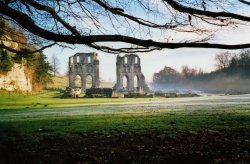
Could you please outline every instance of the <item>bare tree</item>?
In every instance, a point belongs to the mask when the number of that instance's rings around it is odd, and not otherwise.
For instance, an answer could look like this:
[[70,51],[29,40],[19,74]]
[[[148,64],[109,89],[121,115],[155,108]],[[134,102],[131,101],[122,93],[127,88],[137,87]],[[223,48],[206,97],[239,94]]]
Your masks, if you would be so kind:
[[184,65],[183,67],[182,65],[182,71],[181,72],[184,77],[190,77],[192,74],[192,70],[188,65]]
[[231,54],[231,53],[227,51],[228,52],[224,52],[216,55],[215,57],[216,65],[217,69],[221,70],[225,69],[229,66],[232,56],[233,58],[233,54]]
[[201,72],[203,71],[201,70],[196,69],[198,68],[192,68],[187,65],[183,65],[185,66],[182,66],[182,70],[181,73],[183,76],[187,78],[195,76]]
[[54,78],[57,74],[59,74],[59,68],[60,64],[59,60],[55,54],[54,53],[51,59],[52,69]]
[[[113,53],[143,52],[167,48],[172,49],[185,47],[200,48],[240,49],[250,47],[250,43],[246,42],[247,43],[229,45],[224,42],[220,43],[209,41],[215,32],[221,29],[226,30],[234,29],[243,24],[247,25],[250,21],[250,17],[244,14],[243,8],[249,9],[250,6],[249,1],[241,0],[180,0],[108,0],[34,0],[0,0],[0,16],[4,19],[12,22],[17,26],[24,29],[26,34],[33,34],[41,39],[36,43],[41,50],[54,44],[67,45],[82,44],[103,51]],[[191,38],[187,37],[181,40],[176,39],[180,32],[184,37],[186,33],[191,33],[195,36]],[[11,48],[1,43],[0,47],[11,50]]]

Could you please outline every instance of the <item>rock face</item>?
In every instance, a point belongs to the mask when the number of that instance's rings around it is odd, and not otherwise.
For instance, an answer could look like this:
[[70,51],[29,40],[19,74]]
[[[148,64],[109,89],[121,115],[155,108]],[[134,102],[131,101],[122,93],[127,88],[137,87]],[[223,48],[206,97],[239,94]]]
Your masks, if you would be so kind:
[[10,71],[5,75],[0,75],[0,89],[6,90],[8,91],[12,91],[16,90],[21,91],[32,91],[32,85],[30,80],[26,75],[24,71],[24,67],[20,64],[14,64],[11,71]]

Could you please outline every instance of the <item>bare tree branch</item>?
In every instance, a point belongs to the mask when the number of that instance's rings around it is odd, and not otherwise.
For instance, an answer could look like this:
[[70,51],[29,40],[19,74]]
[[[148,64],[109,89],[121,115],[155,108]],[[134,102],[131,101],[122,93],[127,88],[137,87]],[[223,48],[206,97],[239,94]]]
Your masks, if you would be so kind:
[[[49,44],[38,49],[34,50],[29,50],[25,49],[25,52],[31,54],[39,52],[41,52],[45,49],[53,46],[57,44],[56,43],[53,43]],[[0,48],[2,48],[14,53],[19,53],[20,51],[21,50],[14,49],[5,45],[2,43],[1,45],[0,43]]]
[[224,17],[231,18],[239,20],[248,22],[250,21],[250,17],[245,16],[228,12],[215,12],[203,10],[201,10],[189,7],[186,7],[173,0],[163,0],[168,4],[172,6],[172,7],[180,12],[182,12],[192,14],[207,16],[214,18]]
[[[52,41],[58,44],[62,43],[71,44],[83,44],[102,51],[113,53],[146,52],[166,48],[170,49],[183,48],[206,48],[233,49],[250,48],[250,43],[238,44],[210,43],[208,39],[217,29],[199,25],[203,23],[213,26],[217,26],[228,27],[232,26],[236,27],[241,22],[250,22],[250,17],[227,11],[224,7],[222,1],[214,1],[210,0],[206,1],[198,0],[194,0],[190,1],[186,0],[179,1],[169,0],[161,0],[157,1],[158,5],[163,9],[154,6],[155,1],[147,0],[151,4],[145,5],[143,1],[99,0],[84,1],[80,0],[53,0],[49,1],[31,0],[12,1],[2,0],[0,3],[0,14],[14,21],[21,27],[33,34],[48,41]],[[202,38],[194,39],[185,38],[182,42],[178,41],[174,42],[169,40],[170,36],[169,32],[182,33],[192,33],[198,35],[204,34]],[[134,12],[135,14],[128,12],[134,6],[136,8],[141,6],[141,10],[146,10],[148,15],[144,17],[141,16],[139,12]],[[151,35],[151,30],[161,30],[165,32],[167,36],[161,36],[165,39],[154,38],[154,34],[160,31],[154,31]],[[217,6],[222,10],[218,12],[209,8],[208,2]],[[101,43],[106,43],[111,41],[114,46],[101,45]],[[240,0],[236,2],[247,4],[250,2],[244,0]],[[129,46],[122,47],[118,44],[123,43]],[[156,10],[162,10],[161,14],[157,14]],[[161,15],[161,21],[157,20]],[[113,31],[108,29],[113,27]],[[85,24],[82,26],[79,24]]]
[[125,17],[142,25],[154,28],[174,28],[178,26],[178,24],[169,24],[167,23],[163,25],[161,25],[148,21],[145,20],[141,18],[135,17],[131,15],[124,13],[124,10],[120,8],[116,8],[112,7],[101,0],[92,0],[94,1],[107,10],[113,14],[118,15]]
[[61,18],[60,18],[54,10],[54,9],[51,8],[47,6],[42,5],[38,3],[35,2],[37,1],[29,0],[22,0],[24,1],[28,4],[29,4],[39,10],[42,10],[47,12],[51,14],[56,20],[62,24],[70,31],[75,35],[78,35],[79,37],[80,34],[75,28],[71,26]]
[[248,1],[243,0],[239,0],[240,2],[245,4],[250,5],[250,2]]

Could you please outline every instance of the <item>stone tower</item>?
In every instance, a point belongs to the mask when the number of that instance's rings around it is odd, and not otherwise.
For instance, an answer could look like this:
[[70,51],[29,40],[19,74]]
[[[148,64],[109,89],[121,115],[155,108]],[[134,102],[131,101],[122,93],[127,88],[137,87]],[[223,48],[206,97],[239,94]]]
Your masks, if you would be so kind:
[[92,81],[92,88],[98,88],[99,86],[99,61],[97,58],[97,53],[76,53],[76,54],[70,57],[69,58],[69,87],[76,87],[75,81],[77,76],[80,76],[82,90],[86,90],[87,78],[88,77],[90,76]]
[[[117,57],[116,68],[117,77],[116,90],[117,92],[126,91],[131,91],[135,92],[148,91],[149,89],[145,81],[145,77],[144,76],[141,72],[140,57],[139,59],[138,55],[133,54],[129,54],[122,57],[118,55]],[[128,82],[127,83],[126,86],[124,86],[124,81]]]

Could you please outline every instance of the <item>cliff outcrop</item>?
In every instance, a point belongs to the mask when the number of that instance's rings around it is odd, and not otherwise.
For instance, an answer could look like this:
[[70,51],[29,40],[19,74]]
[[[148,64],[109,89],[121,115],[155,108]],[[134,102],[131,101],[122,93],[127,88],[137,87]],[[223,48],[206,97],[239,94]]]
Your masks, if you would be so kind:
[[5,74],[0,74],[0,89],[10,91],[16,91],[14,90],[21,91],[32,91],[32,85],[31,81],[25,73],[25,68],[20,64],[15,63],[10,71]]

